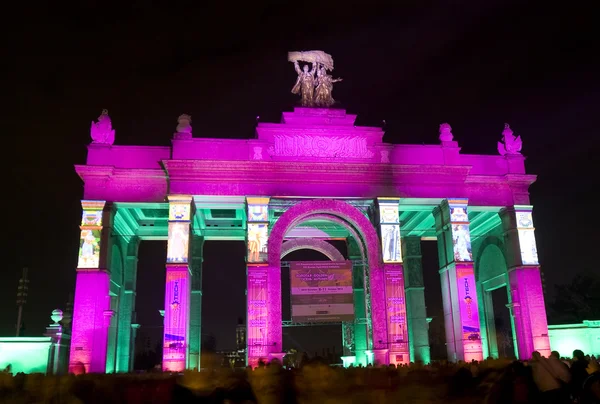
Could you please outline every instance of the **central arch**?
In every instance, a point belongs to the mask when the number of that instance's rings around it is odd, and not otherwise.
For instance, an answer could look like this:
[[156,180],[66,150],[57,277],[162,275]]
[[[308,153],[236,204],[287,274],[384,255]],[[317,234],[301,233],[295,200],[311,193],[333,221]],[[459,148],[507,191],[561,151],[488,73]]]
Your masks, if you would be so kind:
[[365,290],[369,298],[367,302],[367,317],[371,319],[369,333],[370,347],[375,351],[387,349],[387,322],[385,304],[384,269],[381,259],[381,250],[380,241],[375,227],[359,209],[343,201],[330,199],[314,199],[301,202],[288,209],[276,222],[269,235],[268,246],[268,304],[269,310],[267,322],[268,341],[272,353],[279,353],[282,347],[281,304],[281,259],[285,236],[292,228],[305,221],[321,217],[341,224],[355,237],[357,242],[363,245],[363,258],[367,263],[365,267]]
[[332,261],[344,261],[343,255],[332,245],[324,240],[305,238],[299,238],[284,242],[282,245],[281,254],[281,258],[294,251],[305,249],[309,249],[320,252]]

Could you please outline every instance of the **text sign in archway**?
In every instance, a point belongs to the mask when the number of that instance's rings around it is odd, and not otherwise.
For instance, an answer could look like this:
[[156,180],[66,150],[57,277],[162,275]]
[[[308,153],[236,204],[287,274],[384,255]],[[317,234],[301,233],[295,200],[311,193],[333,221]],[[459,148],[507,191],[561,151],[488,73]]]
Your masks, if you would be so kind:
[[354,322],[354,307],[352,277],[352,261],[311,261],[309,262],[291,262],[290,273],[292,322],[296,323],[305,322]]

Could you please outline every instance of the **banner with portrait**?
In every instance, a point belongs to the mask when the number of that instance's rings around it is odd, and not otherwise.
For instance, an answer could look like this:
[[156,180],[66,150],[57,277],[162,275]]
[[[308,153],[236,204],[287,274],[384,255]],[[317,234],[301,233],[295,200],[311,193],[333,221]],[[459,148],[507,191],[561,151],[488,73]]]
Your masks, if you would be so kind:
[[267,263],[268,259],[269,211],[268,208],[269,198],[263,197],[247,197],[247,263],[252,264],[260,264]]
[[382,253],[383,262],[388,263],[402,263],[401,242],[399,211],[399,199],[382,198],[378,198],[381,237]]
[[535,235],[535,229],[533,224],[532,211],[516,211],[516,217],[521,257],[522,265],[539,265],[539,261],[538,256]]
[[472,262],[473,258],[468,213],[467,200],[449,200],[450,217],[452,237],[453,247],[454,261],[459,262]]

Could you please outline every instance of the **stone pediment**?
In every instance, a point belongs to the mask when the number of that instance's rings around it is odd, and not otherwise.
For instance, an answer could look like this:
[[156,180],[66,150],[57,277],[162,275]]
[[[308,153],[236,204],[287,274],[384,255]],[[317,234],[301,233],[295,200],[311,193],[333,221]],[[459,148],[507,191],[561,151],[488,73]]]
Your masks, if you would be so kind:
[[354,126],[356,115],[348,115],[345,110],[338,109],[304,108],[297,108],[292,112],[283,114],[282,122],[278,124],[260,123],[257,128],[258,141],[268,143],[267,152],[271,158],[318,158],[329,159],[334,158],[356,160],[371,160],[378,154],[375,145],[382,143],[383,132],[382,128]]

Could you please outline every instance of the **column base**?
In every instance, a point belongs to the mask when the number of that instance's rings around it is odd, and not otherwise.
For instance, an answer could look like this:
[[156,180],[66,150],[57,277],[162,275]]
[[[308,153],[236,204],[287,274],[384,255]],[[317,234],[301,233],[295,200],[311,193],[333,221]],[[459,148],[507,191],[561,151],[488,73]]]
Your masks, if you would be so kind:
[[346,368],[350,367],[351,366],[356,366],[356,356],[342,356],[341,359],[342,359],[343,367]]
[[286,354],[285,352],[280,352],[282,353],[269,353],[269,361],[278,360],[281,364],[283,363],[283,359]]
[[387,365],[390,363],[389,350],[390,349],[376,349],[372,351],[373,364],[376,365]]
[[408,353],[404,352],[389,352],[388,357],[388,363],[386,364],[401,365],[406,364],[406,365],[410,363],[410,356]]

